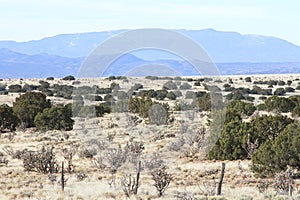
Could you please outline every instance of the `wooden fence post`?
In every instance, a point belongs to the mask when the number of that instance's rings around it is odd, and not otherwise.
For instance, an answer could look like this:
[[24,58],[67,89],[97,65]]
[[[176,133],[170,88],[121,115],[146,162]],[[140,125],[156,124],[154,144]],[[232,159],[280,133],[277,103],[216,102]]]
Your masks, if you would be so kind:
[[220,178],[218,185],[217,191],[217,195],[221,195],[222,185],[223,180],[225,171],[225,163],[222,163],[222,166]]

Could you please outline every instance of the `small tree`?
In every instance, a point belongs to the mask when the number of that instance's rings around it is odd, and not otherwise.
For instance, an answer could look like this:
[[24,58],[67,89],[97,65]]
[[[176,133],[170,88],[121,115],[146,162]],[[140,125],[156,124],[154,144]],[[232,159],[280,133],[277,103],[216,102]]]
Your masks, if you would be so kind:
[[300,157],[299,159],[300,145],[299,147],[300,139],[299,135],[300,129],[300,123],[294,123],[287,126],[285,130],[277,137],[273,140],[271,140],[262,145],[252,156],[252,168],[255,173],[259,176],[263,177],[267,177],[274,176],[274,174],[287,170],[288,166],[300,170]]
[[6,131],[7,130],[11,131],[15,131],[15,129],[19,122],[18,118],[14,115],[13,110],[12,108],[5,104],[1,104],[3,105],[0,105],[0,132]]
[[34,119],[37,114],[41,112],[46,108],[50,108],[51,106],[50,100],[47,100],[45,95],[41,93],[37,92],[28,92],[24,94],[17,98],[13,105],[13,110],[16,115],[25,126],[26,127],[33,127],[34,125]]
[[155,183],[154,184],[154,188],[155,186],[158,192],[159,197],[163,196],[162,195],[168,187],[172,179],[172,176],[166,172],[166,168],[164,167],[156,170],[151,173],[153,179]]
[[71,106],[57,107],[53,107],[44,109],[43,113],[38,113],[34,121],[35,125],[38,130],[64,130],[68,131],[73,129],[73,127],[74,121],[71,119],[72,115],[72,111],[70,107]]

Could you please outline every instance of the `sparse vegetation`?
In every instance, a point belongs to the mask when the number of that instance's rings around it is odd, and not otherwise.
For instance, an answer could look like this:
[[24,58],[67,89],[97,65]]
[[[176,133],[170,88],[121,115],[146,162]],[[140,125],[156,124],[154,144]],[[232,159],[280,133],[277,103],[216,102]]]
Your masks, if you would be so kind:
[[[193,78],[148,77],[149,79],[134,78],[133,83],[123,77],[112,76],[93,83],[90,79],[80,79],[80,81],[64,81],[60,79],[33,80],[2,80],[0,90],[8,93],[9,85],[21,85],[21,93],[13,92],[6,96],[2,96],[0,108],[0,134],[2,143],[0,145],[0,163],[4,198],[14,199],[35,198],[46,199],[46,194],[55,199],[62,193],[65,198],[86,198],[84,192],[80,193],[73,188],[85,188],[89,184],[89,190],[95,191],[87,198],[107,199],[122,199],[129,198],[146,199],[157,198],[156,191],[160,199],[232,199],[235,192],[239,192],[237,199],[288,198],[282,195],[289,195],[298,198],[297,188],[299,184],[299,124],[300,106],[299,91],[294,89],[297,85],[296,79],[291,77],[283,80],[265,80],[260,77],[251,76],[251,81],[246,78]],[[213,101],[210,91],[215,91],[225,99],[227,93],[226,112],[223,126],[214,146],[207,147],[208,139],[216,134],[211,125],[217,112],[213,114],[210,110]],[[218,177],[222,175],[221,171],[227,172],[219,182],[223,183],[222,191],[218,189]],[[285,96],[273,95],[277,88],[285,89]],[[221,160],[226,160],[226,170],[220,170]],[[171,85],[174,89],[164,88],[164,83]],[[60,187],[52,187],[58,183]],[[22,193],[17,189],[22,187]],[[13,192],[15,197],[9,197]],[[16,86],[17,92],[20,87]],[[267,87],[272,85],[273,89]]]

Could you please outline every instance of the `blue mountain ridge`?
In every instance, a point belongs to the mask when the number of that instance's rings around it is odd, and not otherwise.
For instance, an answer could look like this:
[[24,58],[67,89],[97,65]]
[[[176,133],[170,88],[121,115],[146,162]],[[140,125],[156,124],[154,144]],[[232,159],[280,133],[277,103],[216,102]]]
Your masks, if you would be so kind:
[[[193,30],[188,30],[180,29],[175,31],[192,39],[202,46],[211,58],[216,64],[221,74],[227,75],[232,74],[259,74],[282,73],[300,73],[300,47],[289,42],[278,38],[266,36],[252,35],[244,35],[234,32],[217,31],[213,29]],[[18,78],[45,77],[49,76],[60,77],[71,74],[76,76],[80,71],[80,66],[88,55],[100,44],[111,37],[128,30],[109,31],[72,34],[63,34],[41,39],[26,42],[4,41],[0,41],[0,67],[1,69],[0,78]],[[124,55],[111,64],[109,68],[105,71],[104,76],[115,75],[123,75],[142,66],[153,67],[154,69],[164,71],[158,67],[165,66],[177,72],[181,75],[199,75],[191,65],[179,56],[164,52],[153,50],[143,50]],[[136,75],[143,75],[145,74],[137,72]],[[168,74],[168,69],[163,72]]]

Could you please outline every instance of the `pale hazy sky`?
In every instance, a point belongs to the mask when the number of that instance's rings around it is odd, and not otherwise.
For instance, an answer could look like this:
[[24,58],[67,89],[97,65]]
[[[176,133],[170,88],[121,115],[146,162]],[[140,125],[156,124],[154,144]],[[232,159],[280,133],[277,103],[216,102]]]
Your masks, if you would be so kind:
[[34,39],[38,39],[63,33],[75,33],[97,31],[121,29],[150,28],[185,29],[196,29],[213,28],[217,30],[228,31],[235,31],[244,34],[254,34],[274,36],[287,40],[300,46],[300,0],[294,0],[197,0],[107,0],[52,0],[48,1],[34,0],[0,0],[0,40],[8,40],[25,41]]

